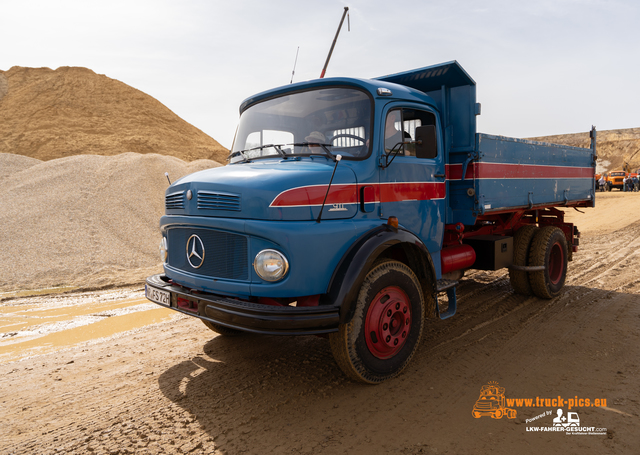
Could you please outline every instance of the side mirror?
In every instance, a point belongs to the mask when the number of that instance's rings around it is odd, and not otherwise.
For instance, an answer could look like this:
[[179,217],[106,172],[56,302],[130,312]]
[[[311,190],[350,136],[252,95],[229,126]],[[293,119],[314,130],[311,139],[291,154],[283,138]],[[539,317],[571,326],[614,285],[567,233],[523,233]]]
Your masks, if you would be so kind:
[[416,158],[425,158],[432,159],[437,156],[437,140],[436,127],[433,125],[427,125],[416,128]]

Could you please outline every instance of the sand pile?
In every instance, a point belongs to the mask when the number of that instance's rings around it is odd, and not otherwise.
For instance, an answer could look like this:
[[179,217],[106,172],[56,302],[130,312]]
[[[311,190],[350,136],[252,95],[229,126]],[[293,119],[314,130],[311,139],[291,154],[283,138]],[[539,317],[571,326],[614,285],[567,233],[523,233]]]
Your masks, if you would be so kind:
[[[596,145],[598,158],[598,167],[597,172],[601,172],[611,170],[622,169],[623,163],[628,162],[632,169],[638,169],[640,166],[640,128],[628,128],[630,129],[610,130],[597,131],[597,141]],[[533,140],[580,147],[589,147],[590,143],[589,132],[583,133],[569,134],[531,138],[527,138]]]
[[0,292],[21,289],[34,289],[57,286],[72,286],[89,287],[138,283],[142,284],[146,276],[161,271],[158,247],[160,241],[159,220],[164,212],[164,193],[168,185],[164,172],[168,172],[172,182],[182,175],[220,165],[214,161],[200,160],[187,163],[177,158],[152,154],[127,153],[115,156],[82,155],[46,161],[0,152]]
[[127,152],[160,154],[174,156],[186,161],[209,159],[224,163],[229,152],[212,138],[180,118],[154,98],[121,82],[79,67],[63,67],[56,69],[14,67],[7,71],[0,71],[0,152],[23,155],[43,160],[86,154],[111,156]]

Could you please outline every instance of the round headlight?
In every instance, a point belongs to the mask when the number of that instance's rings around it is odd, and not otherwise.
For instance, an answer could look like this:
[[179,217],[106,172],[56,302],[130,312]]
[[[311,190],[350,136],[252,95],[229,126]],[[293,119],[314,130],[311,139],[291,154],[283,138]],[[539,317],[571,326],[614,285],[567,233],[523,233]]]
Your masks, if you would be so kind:
[[166,263],[168,255],[168,250],[166,237],[163,237],[159,247],[160,256],[163,263]]
[[279,252],[275,250],[267,249],[257,253],[253,266],[256,272],[263,280],[272,282],[282,279],[286,274],[289,267],[287,259]]

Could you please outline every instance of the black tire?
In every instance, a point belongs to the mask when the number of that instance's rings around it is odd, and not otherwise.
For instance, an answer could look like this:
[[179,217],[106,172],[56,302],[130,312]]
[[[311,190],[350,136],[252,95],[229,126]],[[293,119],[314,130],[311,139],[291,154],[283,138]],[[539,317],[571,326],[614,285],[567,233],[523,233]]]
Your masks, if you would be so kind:
[[[538,231],[538,227],[534,225],[525,225],[516,231],[514,238],[514,250],[513,265],[520,266],[526,266],[529,262],[529,253],[531,244],[535,235]],[[524,295],[532,295],[532,290],[530,285],[528,272],[510,269],[509,273],[511,285],[516,293]]]
[[532,290],[536,296],[541,298],[550,299],[559,295],[565,283],[567,270],[568,258],[568,249],[566,237],[562,230],[553,226],[546,226],[541,228],[535,236],[531,245],[529,260],[529,265],[534,266],[544,266],[546,270],[528,273]]
[[355,314],[349,323],[340,324],[339,331],[329,335],[330,344],[335,360],[344,373],[353,380],[370,384],[376,384],[397,376],[408,364],[418,348],[423,332],[425,312],[425,302],[419,281],[411,269],[401,262],[389,260],[375,265],[366,276],[357,298]]
[[206,320],[202,320],[205,326],[206,326],[213,331],[223,336],[237,336],[243,334],[244,332],[239,330],[230,328],[217,324],[211,322]]

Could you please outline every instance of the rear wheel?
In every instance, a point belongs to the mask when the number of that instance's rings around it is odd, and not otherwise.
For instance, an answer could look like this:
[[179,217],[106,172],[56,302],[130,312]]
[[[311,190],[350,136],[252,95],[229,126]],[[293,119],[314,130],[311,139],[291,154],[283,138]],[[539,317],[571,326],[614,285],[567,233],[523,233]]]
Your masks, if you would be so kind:
[[[538,230],[538,227],[534,225],[525,225],[516,231],[514,238],[514,252],[513,265],[520,266],[527,266],[529,261],[529,255],[530,247],[534,237]],[[524,295],[531,295],[532,293],[528,272],[510,269],[509,273],[511,285],[516,293]]]
[[561,229],[551,226],[545,226],[539,230],[535,236],[531,245],[529,261],[529,265],[534,266],[544,266],[545,270],[529,273],[531,287],[535,295],[541,298],[550,299],[559,295],[565,283],[567,270],[568,258],[568,250],[567,241],[564,233]]
[[419,281],[411,269],[404,264],[397,261],[385,261],[375,266],[367,275],[361,287],[357,300],[355,313],[350,323],[340,324],[339,331],[329,335],[331,347],[336,361],[345,374],[356,381],[373,384],[395,377],[405,368],[417,350],[424,326],[425,304]]
[[217,324],[211,322],[206,320],[202,320],[205,326],[206,326],[213,331],[221,335],[226,336],[237,336],[243,334],[244,332]]

